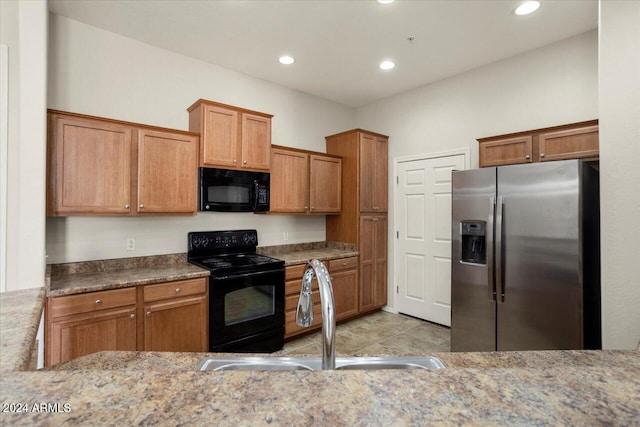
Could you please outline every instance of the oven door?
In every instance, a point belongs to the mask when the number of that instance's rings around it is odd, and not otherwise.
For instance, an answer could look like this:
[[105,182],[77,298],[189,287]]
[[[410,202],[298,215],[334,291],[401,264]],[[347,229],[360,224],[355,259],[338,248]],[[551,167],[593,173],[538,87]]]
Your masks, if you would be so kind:
[[[284,267],[276,270],[229,275],[221,278],[211,277],[209,290],[210,296],[210,307],[209,330],[211,351],[232,351],[239,352],[254,351],[259,352],[262,347],[267,351],[275,351],[281,348],[284,337]],[[277,336],[276,343],[271,344],[272,349],[267,349],[259,343],[263,337],[273,336]]]

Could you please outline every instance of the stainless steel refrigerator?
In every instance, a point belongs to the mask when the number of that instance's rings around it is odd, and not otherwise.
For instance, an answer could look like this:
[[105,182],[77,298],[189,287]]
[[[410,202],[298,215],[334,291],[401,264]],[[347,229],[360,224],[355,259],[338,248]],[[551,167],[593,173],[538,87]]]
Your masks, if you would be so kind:
[[451,325],[451,351],[535,350],[556,349],[601,349],[600,300],[599,189],[598,171],[578,159],[452,172],[452,276]]

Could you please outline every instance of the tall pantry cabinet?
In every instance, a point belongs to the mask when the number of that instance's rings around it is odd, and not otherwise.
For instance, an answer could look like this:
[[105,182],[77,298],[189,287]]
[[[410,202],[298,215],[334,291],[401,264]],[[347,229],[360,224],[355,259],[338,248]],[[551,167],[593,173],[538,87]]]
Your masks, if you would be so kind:
[[387,256],[388,136],[360,129],[356,129],[326,137],[327,153],[342,156],[342,213],[338,216],[326,216],[326,238],[330,241],[338,241],[357,244],[360,254],[359,276],[360,280],[358,303],[360,313],[366,312],[381,308],[387,301]]

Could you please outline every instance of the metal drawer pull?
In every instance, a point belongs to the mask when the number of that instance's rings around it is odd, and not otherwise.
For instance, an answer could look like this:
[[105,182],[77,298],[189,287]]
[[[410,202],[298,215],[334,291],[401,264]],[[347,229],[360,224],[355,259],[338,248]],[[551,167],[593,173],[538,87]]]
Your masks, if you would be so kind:
[[177,294],[181,292],[181,288],[176,288],[175,291]]
[[247,164],[247,160],[245,160],[244,159],[243,164]]
[[526,155],[525,158],[526,159],[530,159],[530,155]]
[[146,316],[151,316],[152,312],[151,311],[147,311],[146,314]]
[[98,298],[95,302],[96,305],[98,305],[102,304],[102,301],[99,299]]
[[129,209],[130,207],[130,205],[129,204],[125,204],[124,207],[125,209]]
[[135,314],[131,314],[130,317],[131,319],[135,319],[136,317],[136,315]]
[[144,204],[140,204],[139,206],[140,208],[144,208]]
[[545,156],[544,152],[543,154],[542,152],[540,155],[541,158],[544,158]]

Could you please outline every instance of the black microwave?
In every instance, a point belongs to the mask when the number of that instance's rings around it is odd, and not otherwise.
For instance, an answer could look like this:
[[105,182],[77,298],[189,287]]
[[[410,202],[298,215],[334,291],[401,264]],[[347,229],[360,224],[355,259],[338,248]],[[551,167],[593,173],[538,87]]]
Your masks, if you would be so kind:
[[269,210],[269,194],[270,174],[265,172],[257,172],[200,167],[199,172],[199,211],[235,212],[265,212]]

